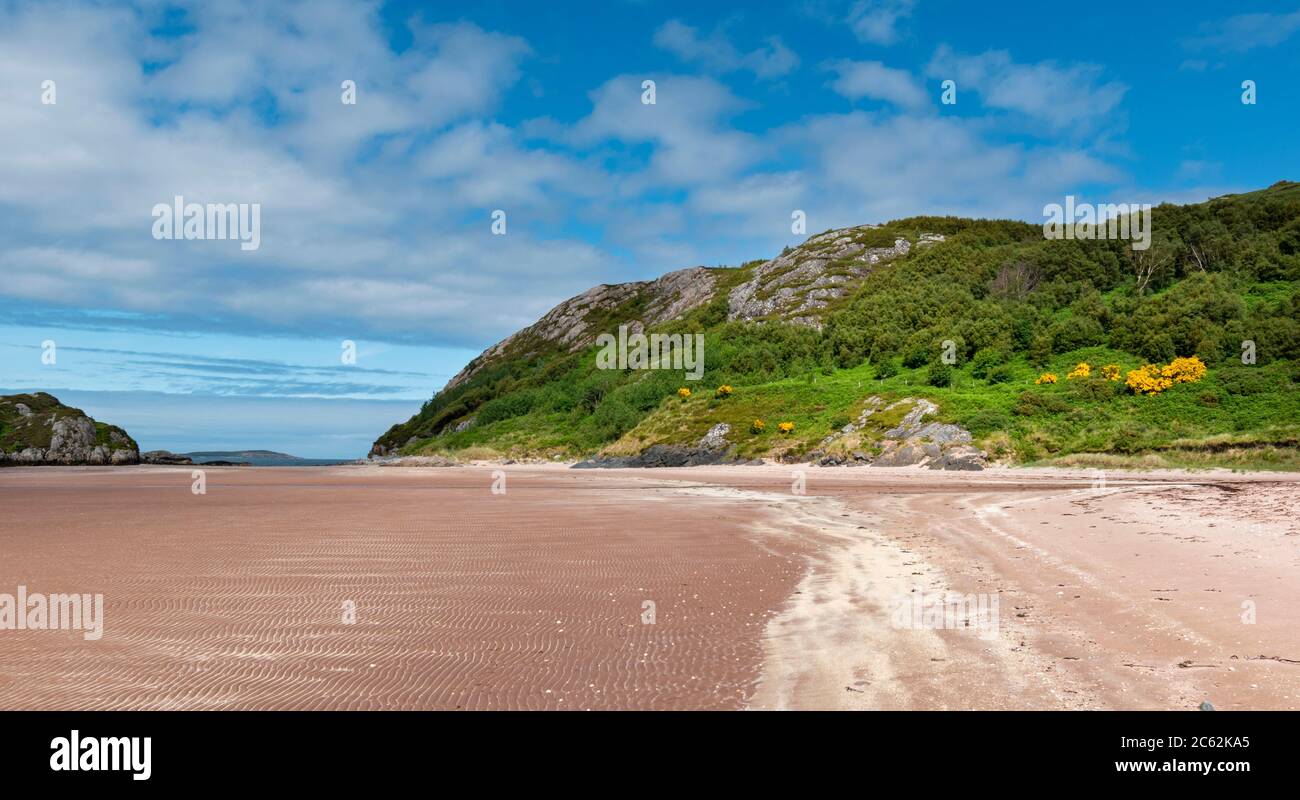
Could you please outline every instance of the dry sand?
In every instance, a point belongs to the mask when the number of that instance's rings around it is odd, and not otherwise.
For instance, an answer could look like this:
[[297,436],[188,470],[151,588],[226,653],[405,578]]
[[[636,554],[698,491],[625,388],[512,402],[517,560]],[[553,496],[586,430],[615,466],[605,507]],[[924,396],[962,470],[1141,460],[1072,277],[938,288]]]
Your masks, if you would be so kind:
[[[0,631],[0,708],[212,709],[961,708],[1193,708],[1207,698],[1218,708],[1300,708],[1300,475],[1211,473],[1110,473],[1106,488],[1094,488],[1091,473],[1038,470],[943,473],[917,469],[730,467],[648,470],[568,470],[559,466],[479,466],[459,468],[207,468],[207,494],[192,495],[190,467],[0,469],[0,591],[103,593],[104,638],[87,642],[78,631]],[[910,597],[950,592],[998,598],[998,629],[896,627],[895,608]],[[497,469],[506,475],[506,493],[492,493]],[[344,602],[355,603],[355,623],[343,622]],[[793,492],[796,471],[804,474],[806,493]]]

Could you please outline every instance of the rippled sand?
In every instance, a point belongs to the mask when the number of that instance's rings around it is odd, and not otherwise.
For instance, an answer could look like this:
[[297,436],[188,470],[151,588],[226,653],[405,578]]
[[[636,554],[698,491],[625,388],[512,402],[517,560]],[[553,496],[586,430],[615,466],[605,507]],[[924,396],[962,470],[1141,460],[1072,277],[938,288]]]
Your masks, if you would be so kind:
[[[792,467],[593,471],[548,467],[346,468],[208,468],[206,495],[192,495],[190,467],[0,469],[0,591],[103,593],[104,638],[92,643],[73,631],[0,631],[0,708],[193,709],[977,708],[1183,708],[1209,698],[1220,708],[1300,708],[1300,485],[1292,476],[1119,475],[1098,491],[1085,473],[996,470],[976,475],[876,469],[806,469],[807,494],[792,492]],[[889,622],[893,604],[917,590],[998,594],[1002,615],[997,637],[983,639],[963,630],[899,630]],[[1240,618],[1246,600],[1258,606],[1255,623]],[[492,493],[497,468],[506,474],[506,493]],[[347,602],[355,605],[355,623],[343,621]]]

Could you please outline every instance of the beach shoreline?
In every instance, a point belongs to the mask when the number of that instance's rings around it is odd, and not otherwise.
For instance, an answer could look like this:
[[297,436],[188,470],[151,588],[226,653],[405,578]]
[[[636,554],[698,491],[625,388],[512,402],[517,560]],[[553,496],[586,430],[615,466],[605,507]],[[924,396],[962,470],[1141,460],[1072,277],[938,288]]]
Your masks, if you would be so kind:
[[[572,471],[562,464],[471,464],[452,469],[432,467],[208,468],[204,495],[192,494],[191,466],[11,468],[0,473],[0,497],[11,512],[0,536],[0,589],[103,592],[105,636],[93,644],[67,631],[0,631],[0,708],[554,708],[601,708],[1193,708],[1206,699],[1219,708],[1300,708],[1300,477],[1284,473],[1191,472],[1109,473],[1103,487],[1092,470],[1000,468],[961,474],[913,468],[809,468],[806,464]],[[963,626],[898,625],[898,607],[918,595],[998,598],[997,635]],[[355,603],[356,621],[341,622],[341,603]]]

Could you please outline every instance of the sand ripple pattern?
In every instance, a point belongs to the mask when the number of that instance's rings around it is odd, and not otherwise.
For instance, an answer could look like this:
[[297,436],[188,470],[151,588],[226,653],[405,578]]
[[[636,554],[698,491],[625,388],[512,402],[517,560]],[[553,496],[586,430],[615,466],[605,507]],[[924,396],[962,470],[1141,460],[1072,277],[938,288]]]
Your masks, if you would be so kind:
[[[188,469],[9,469],[0,472],[0,592],[30,591],[104,593],[106,627],[98,643],[68,631],[0,631],[0,709],[599,709],[740,708],[754,691],[761,667],[763,630],[801,576],[804,561],[796,549],[764,546],[745,522],[760,512],[733,498],[696,498],[687,503],[662,481],[520,469],[511,471],[506,495],[493,495],[491,469],[207,469],[207,495],[193,496]],[[656,603],[655,625],[641,621],[646,599]],[[343,623],[343,601],[355,602],[356,622]]]

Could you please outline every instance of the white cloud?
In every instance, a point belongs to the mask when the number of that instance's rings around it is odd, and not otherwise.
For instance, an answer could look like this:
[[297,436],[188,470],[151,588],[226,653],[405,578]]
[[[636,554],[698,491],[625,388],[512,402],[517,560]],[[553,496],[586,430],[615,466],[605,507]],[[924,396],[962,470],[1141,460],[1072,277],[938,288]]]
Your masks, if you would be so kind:
[[848,14],[848,24],[859,40],[879,45],[893,45],[900,37],[898,27],[900,22],[910,16],[915,4],[914,0],[855,0]]
[[931,104],[924,88],[909,72],[888,67],[878,61],[842,61],[832,62],[828,67],[839,75],[830,85],[833,90],[849,99],[856,100],[864,97],[884,101],[909,109],[918,109]]
[[[592,169],[558,154],[527,150],[509,129],[486,119],[520,75],[519,61],[529,53],[524,40],[481,30],[470,23],[413,26],[414,46],[399,55],[387,48],[373,4],[201,5],[190,10],[195,31],[179,41],[160,42],[146,33],[157,21],[148,14],[93,6],[0,7],[0,106],[6,109],[0,140],[0,210],[5,230],[21,235],[0,259],[7,280],[0,291],[23,300],[140,312],[220,317],[249,328],[310,330],[314,320],[335,319],[360,331],[481,342],[526,323],[559,299],[606,279],[623,264],[580,241],[568,241],[537,222],[558,213],[557,192],[582,195],[606,184]],[[192,202],[248,202],[262,205],[262,248],[248,254],[226,241],[156,241],[150,236],[153,206],[179,195]],[[488,203],[510,209],[510,235],[492,238],[485,209],[481,220],[466,218]],[[358,166],[352,152],[380,134],[384,145]],[[339,82],[357,80],[357,106],[341,104]],[[269,96],[277,105],[278,125],[260,118],[256,105]],[[40,104],[40,83],[57,81],[57,105]],[[167,65],[152,74],[141,69],[139,58],[146,53]]]
[[659,47],[673,53],[685,62],[699,64],[712,71],[724,73],[744,70],[753,72],[757,77],[767,79],[781,77],[793,71],[799,64],[799,58],[776,37],[769,38],[764,46],[745,53],[740,52],[720,28],[707,37],[701,37],[697,29],[675,19],[665,23],[654,33],[654,43]]
[[750,106],[713,79],[678,75],[656,76],[656,104],[642,104],[641,99],[643,76],[624,75],[611,79],[591,93],[593,112],[573,126],[572,141],[588,144],[614,139],[636,143],[650,142],[656,145],[649,162],[625,188],[637,191],[649,185],[690,186],[730,177],[752,165],[760,156],[761,146],[755,137],[728,127],[726,120]]
[[931,77],[956,80],[959,98],[963,91],[977,93],[986,107],[1020,113],[1031,119],[1042,122],[1058,130],[1071,126],[1086,126],[1107,117],[1119,104],[1128,88],[1121,82],[1104,80],[1102,67],[1091,64],[1060,65],[1050,61],[1027,64],[1015,63],[1007,51],[990,51],[974,56],[960,55],[945,45],[938,48],[927,69]]
[[1242,52],[1259,47],[1273,47],[1286,41],[1300,29],[1300,10],[1289,13],[1252,13],[1236,15],[1211,23],[1202,25],[1200,34],[1187,40],[1185,44],[1196,49],[1205,48],[1234,52]]
[[[558,115],[514,127],[494,117],[510,91],[521,91],[528,43],[466,23],[414,26],[411,48],[391,50],[373,4],[317,8],[296,4],[194,7],[194,32],[177,42],[153,38],[151,14],[99,7],[0,7],[0,175],[0,229],[15,243],[0,256],[5,295],[49,304],[229,320],[240,329],[309,332],[324,321],[369,335],[482,344],[530,323],[557,302],[598,283],[644,278],[693,264],[715,264],[771,255],[791,241],[790,212],[805,209],[811,231],[920,213],[1024,216],[1083,182],[1123,182],[1124,175],[1098,158],[1098,138],[1077,146],[1008,144],[994,121],[931,114],[924,88],[913,75],[872,61],[838,62],[832,88],[850,98],[873,98],[893,104],[886,113],[825,114],[777,126],[715,77],[663,74],[615,76],[590,90],[590,112],[573,121]],[[946,53],[986,104],[1062,123],[1078,119],[1097,125],[1111,118],[1119,100],[1092,68],[1013,64],[1004,53],[964,58]],[[193,202],[256,202],[262,205],[262,249],[243,254],[230,242],[157,242],[149,236],[152,206],[178,194]],[[683,56],[711,69],[773,75],[782,68],[775,45],[746,53],[723,48],[720,57],[689,49],[714,42],[679,24],[659,37],[675,37]],[[1078,82],[1086,91],[1056,116],[1020,84],[1035,77]],[[488,210],[507,210],[509,234],[491,236]],[[40,105],[39,84],[58,79],[58,105]],[[339,103],[339,82],[357,81],[357,106]],[[657,80],[657,103],[643,106],[641,81]],[[151,73],[139,63],[143,53],[165,67]]]

